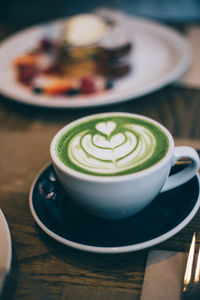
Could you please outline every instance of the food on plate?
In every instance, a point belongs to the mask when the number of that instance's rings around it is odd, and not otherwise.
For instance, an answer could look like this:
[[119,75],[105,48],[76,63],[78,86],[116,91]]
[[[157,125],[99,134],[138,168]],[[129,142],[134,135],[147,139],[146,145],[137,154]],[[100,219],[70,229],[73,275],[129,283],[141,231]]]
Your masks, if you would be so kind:
[[81,14],[70,18],[64,23],[61,34],[57,40],[44,37],[38,41],[34,48],[22,54],[15,59],[14,64],[17,75],[18,82],[22,84],[36,94],[44,94],[50,96],[62,95],[67,96],[88,95],[101,93],[113,88],[116,79],[129,73],[131,66],[130,59],[131,55],[132,45],[129,41],[125,31],[120,25],[110,24],[105,20],[97,15],[92,14]]
[[100,67],[102,71],[103,74],[108,75],[114,77],[119,77],[125,75],[130,71],[131,67],[130,61],[131,55],[132,45],[129,40],[126,34],[126,31],[120,26],[115,26],[111,31],[109,35],[103,39],[100,43],[100,55],[99,59],[101,62]]
[[70,45],[73,47],[81,47],[95,45],[107,34],[110,29],[109,26],[105,20],[101,17],[95,14],[81,14],[70,18],[66,23],[64,27],[63,34],[63,39],[66,44]]
[[73,77],[90,76],[98,74],[98,66],[99,46],[99,42],[107,35],[109,31],[109,27],[105,21],[100,17],[94,14],[82,14],[73,17],[68,20],[64,26],[62,35],[60,40],[58,52],[57,64],[59,67],[62,74]]

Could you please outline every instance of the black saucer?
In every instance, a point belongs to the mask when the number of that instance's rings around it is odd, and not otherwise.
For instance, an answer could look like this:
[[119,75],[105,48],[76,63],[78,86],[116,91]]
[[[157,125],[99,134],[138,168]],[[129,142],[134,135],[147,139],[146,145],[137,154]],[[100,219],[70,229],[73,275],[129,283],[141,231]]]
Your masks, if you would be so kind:
[[[200,183],[198,175],[185,184],[168,192],[162,193],[154,199],[150,205],[137,214],[129,218],[122,220],[107,220],[90,215],[72,201],[68,195],[63,190],[58,181],[53,169],[52,165],[48,165],[36,178],[32,186],[30,194],[30,208],[33,216],[38,225],[49,235],[61,243],[83,250],[104,253],[116,253],[133,251],[149,247],[164,241],[178,232],[187,225],[196,213],[200,205],[200,196],[199,198]],[[176,166],[172,172],[178,171],[179,166]]]

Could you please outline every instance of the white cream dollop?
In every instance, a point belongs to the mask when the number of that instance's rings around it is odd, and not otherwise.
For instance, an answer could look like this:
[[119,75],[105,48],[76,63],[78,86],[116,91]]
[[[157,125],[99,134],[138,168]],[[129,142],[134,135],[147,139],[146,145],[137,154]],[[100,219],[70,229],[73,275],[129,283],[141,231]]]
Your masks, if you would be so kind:
[[72,17],[67,21],[64,32],[64,39],[65,41],[73,46],[86,46],[95,43],[101,39],[105,34],[107,32],[108,28],[107,24],[105,23],[103,19],[94,14],[81,14],[76,16]]

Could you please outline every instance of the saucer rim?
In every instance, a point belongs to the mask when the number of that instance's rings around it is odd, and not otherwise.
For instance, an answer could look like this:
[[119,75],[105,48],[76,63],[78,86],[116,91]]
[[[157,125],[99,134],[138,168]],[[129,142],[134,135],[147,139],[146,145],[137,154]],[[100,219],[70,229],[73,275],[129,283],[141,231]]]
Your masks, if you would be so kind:
[[194,175],[197,177],[199,186],[199,194],[195,204],[188,215],[184,218],[182,222],[181,222],[170,230],[163,234],[157,237],[147,241],[136,244],[124,246],[110,247],[105,247],[93,246],[84,244],[77,242],[72,241],[62,237],[51,230],[45,225],[43,223],[39,218],[34,208],[33,203],[33,194],[34,188],[36,183],[40,177],[45,171],[45,170],[49,168],[52,163],[48,163],[38,172],[33,181],[30,189],[29,196],[29,207],[32,215],[35,221],[40,228],[48,235],[57,241],[65,245],[79,250],[96,253],[109,254],[126,253],[146,249],[161,243],[173,236],[185,227],[193,218],[197,212],[200,206],[200,178],[199,174]]

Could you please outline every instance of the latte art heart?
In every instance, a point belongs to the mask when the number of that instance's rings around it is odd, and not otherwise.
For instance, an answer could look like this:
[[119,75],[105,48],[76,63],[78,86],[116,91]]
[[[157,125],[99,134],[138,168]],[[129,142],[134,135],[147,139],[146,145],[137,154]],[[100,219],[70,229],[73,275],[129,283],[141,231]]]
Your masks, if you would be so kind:
[[115,122],[109,121],[108,122],[104,122],[98,123],[96,125],[96,129],[101,132],[107,135],[108,136],[112,133],[116,126]]
[[105,137],[98,134],[97,134],[93,137],[93,141],[95,145],[100,147],[103,148],[114,148],[118,146],[124,142],[125,140],[125,136],[123,134],[119,133],[113,136],[109,139],[105,138]]
[[[166,151],[167,139],[161,130],[152,125],[133,118],[122,117],[118,118],[114,117],[110,117],[110,119],[103,121],[98,119],[76,127],[69,132],[65,140],[63,139],[60,152],[62,161],[67,165],[74,169],[85,173],[103,176],[104,175],[109,176],[121,174],[130,174],[128,173],[144,169],[162,158],[163,154],[159,142],[165,146],[164,151]],[[166,145],[163,144],[163,140],[164,141]]]

